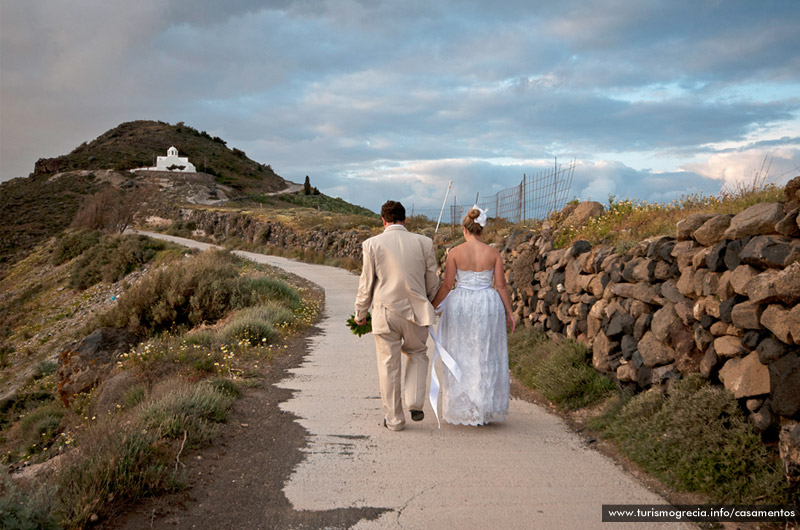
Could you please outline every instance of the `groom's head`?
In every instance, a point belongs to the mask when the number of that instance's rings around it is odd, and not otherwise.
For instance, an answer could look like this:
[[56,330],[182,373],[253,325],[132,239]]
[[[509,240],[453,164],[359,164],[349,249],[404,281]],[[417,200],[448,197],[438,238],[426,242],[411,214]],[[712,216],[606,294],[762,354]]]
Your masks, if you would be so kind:
[[385,223],[390,224],[400,224],[404,223],[406,218],[405,209],[401,203],[396,201],[389,200],[381,207],[381,216]]

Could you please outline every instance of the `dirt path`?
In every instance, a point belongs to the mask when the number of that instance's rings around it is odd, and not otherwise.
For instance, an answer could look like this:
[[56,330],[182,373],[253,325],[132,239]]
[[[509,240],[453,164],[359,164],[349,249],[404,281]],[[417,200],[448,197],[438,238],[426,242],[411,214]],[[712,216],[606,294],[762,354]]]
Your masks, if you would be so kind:
[[[248,396],[238,407],[248,419],[237,435],[229,437],[207,477],[194,488],[183,512],[170,511],[167,516],[155,519],[154,527],[207,528],[397,528],[420,529],[455,528],[631,528],[630,524],[601,523],[601,504],[665,504],[664,500],[625,473],[616,463],[588,447],[560,418],[531,403],[513,398],[506,423],[478,428],[437,425],[429,407],[424,422],[407,422],[406,430],[394,433],[383,428],[374,353],[374,343],[369,336],[360,339],[350,334],[343,322],[352,312],[358,277],[344,270],[296,262],[277,257],[240,253],[254,260],[270,263],[309,279],[325,289],[325,309],[317,334],[309,339],[309,352],[301,366],[288,371],[293,375]],[[281,492],[267,486],[273,472],[286,479]],[[270,520],[269,510],[279,509],[284,515]],[[292,454],[292,447],[301,447],[305,437],[303,455]],[[672,523],[660,527],[674,529],[690,527]],[[199,473],[207,473],[208,462],[197,467]],[[291,472],[288,476],[282,458],[288,459]]]

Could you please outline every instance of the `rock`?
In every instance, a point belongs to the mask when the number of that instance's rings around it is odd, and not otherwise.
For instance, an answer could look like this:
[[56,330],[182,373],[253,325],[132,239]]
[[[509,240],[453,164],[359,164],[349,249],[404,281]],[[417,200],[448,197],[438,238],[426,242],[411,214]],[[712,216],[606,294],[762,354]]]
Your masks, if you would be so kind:
[[742,248],[749,242],[750,237],[729,241],[726,247],[726,251],[724,257],[725,265],[727,269],[732,271],[741,264],[740,253]]
[[693,233],[698,229],[706,222],[716,214],[697,213],[691,215],[677,223],[677,240],[682,241],[690,239]]
[[677,380],[681,378],[681,374],[672,363],[668,365],[656,367],[652,369],[651,380],[652,384],[662,384],[670,380]]
[[635,286],[634,284],[626,283],[615,283],[611,285],[611,292],[615,295],[624,298],[633,298],[633,294]]
[[669,335],[670,326],[678,319],[672,304],[667,304],[653,314],[653,317],[651,323],[651,330],[658,340],[662,342],[667,342]]
[[607,373],[612,371],[612,363],[614,354],[619,343],[611,341],[601,330],[595,338],[592,348],[593,352],[592,362],[594,369],[602,373]]
[[784,188],[785,207],[790,209],[800,204],[800,175],[790,180]]
[[679,372],[686,375],[699,372],[701,363],[703,356],[703,350],[696,349],[691,330],[683,325],[679,322],[675,322],[670,333],[669,341],[675,352],[675,365]]
[[775,231],[780,234],[790,237],[800,237],[800,226],[797,221],[800,214],[800,206],[799,206],[787,212],[781,221],[777,222],[775,226]]
[[705,260],[706,267],[713,272],[720,272],[726,269],[724,258],[728,242],[724,240],[714,244],[706,255]]
[[736,239],[748,236],[754,236],[774,233],[775,226],[783,217],[783,204],[779,203],[758,203],[735,215],[731,221],[729,226],[724,235],[728,239]]
[[677,263],[669,263],[665,261],[657,261],[655,266],[654,275],[656,280],[665,280],[678,277],[680,272]]
[[593,201],[584,201],[577,205],[577,206],[564,220],[560,225],[567,227],[578,227],[583,225],[591,218],[597,217],[603,214],[604,208],[601,203]]
[[57,389],[63,403],[68,407],[76,394],[89,391],[111,372],[115,365],[118,355],[128,350],[139,341],[139,337],[127,330],[114,328],[99,328],[81,341],[74,343],[59,355],[59,365],[57,373],[58,384]]
[[98,387],[96,398],[94,394],[91,405],[91,410],[94,415],[105,415],[114,412],[118,404],[122,404],[122,399],[126,391],[138,383],[139,381],[134,370],[125,370],[115,374],[106,380]]
[[741,339],[740,338],[728,335],[724,335],[715,339],[714,344],[715,351],[719,357],[738,357],[743,356],[749,353],[747,349],[742,344]]
[[635,321],[635,319],[625,312],[617,312],[611,319],[605,331],[606,335],[611,338],[616,338],[623,334],[628,335],[632,334]]
[[[794,263],[800,262],[800,240],[794,239],[792,243],[791,248],[789,253],[784,260],[784,267],[788,267]],[[800,216],[798,216],[798,220],[800,221]]]
[[762,268],[783,268],[785,260],[792,250],[791,244],[792,240],[784,236],[774,235],[764,235],[753,237],[747,245],[741,250],[740,259],[744,263]]
[[735,293],[746,296],[748,294],[747,289],[748,283],[759,274],[758,269],[748,265],[740,265],[731,272],[730,279],[731,286]]
[[567,254],[572,257],[576,257],[588,252],[592,250],[592,245],[588,241],[582,240],[578,240],[570,247]]
[[634,327],[634,338],[638,341],[642,339],[646,331],[648,331],[652,317],[652,315],[648,314],[644,314],[637,318]]
[[719,376],[726,389],[732,392],[736,399],[762,395],[770,393],[770,370],[759,362],[757,353],[753,352],[745,357],[728,359],[720,371]]
[[694,272],[691,268],[687,267],[682,269],[680,277],[676,284],[676,288],[681,295],[685,297],[690,297],[695,295],[694,290]]
[[628,362],[630,363],[621,364],[617,369],[616,374],[618,381],[629,382],[638,381],[638,369],[633,365],[635,364]]
[[706,268],[706,259],[710,252],[712,248],[701,248],[692,258],[692,265],[693,269],[697,270],[702,268]]
[[729,298],[722,301],[719,306],[720,317],[719,317],[722,322],[728,323],[732,323],[732,310],[735,305],[740,301],[737,297],[733,296]]
[[794,489],[800,487],[800,424],[796,421],[782,418],[779,435],[779,453],[783,467],[783,471],[790,488]]
[[741,338],[743,346],[749,351],[755,351],[762,338],[759,331],[751,330],[745,333]]
[[789,312],[788,319],[788,325],[789,331],[792,337],[795,344],[800,346],[800,304],[793,307]]
[[634,285],[632,296],[633,298],[649,304],[658,304],[663,301],[659,297],[654,285],[643,283],[638,283]]
[[773,411],[782,416],[792,417],[800,412],[800,355],[794,353],[785,355],[767,366],[770,380],[771,406]]
[[789,346],[771,337],[768,337],[761,341],[756,348],[758,355],[758,360],[763,364],[767,364],[776,361],[789,352]]
[[720,362],[720,359],[716,354],[713,344],[707,348],[700,362],[699,370],[701,375],[706,379],[710,379]]
[[778,299],[778,295],[775,284],[779,271],[772,269],[767,270],[753,277],[745,286],[746,293],[750,300],[755,303],[762,303],[774,301]]
[[728,325],[725,322],[716,321],[709,327],[709,332],[715,337],[719,337],[723,336],[727,334]]
[[589,283],[589,290],[592,294],[594,296],[598,298],[602,297],[606,287],[609,283],[609,275],[605,273],[599,273],[594,275]]
[[627,360],[631,359],[634,353],[637,349],[638,343],[632,335],[624,335],[621,339],[620,346],[623,358]]
[[641,282],[653,282],[655,275],[656,261],[646,258],[641,258],[635,265],[632,270],[632,276],[633,280]]
[[694,256],[696,254],[703,248],[692,240],[687,241],[683,241],[676,243],[671,252],[671,255],[676,258],[676,261],[680,269],[682,270],[691,264]]
[[765,400],[761,399],[755,398],[751,398],[746,400],[745,405],[747,410],[751,412],[755,412],[761,408]]
[[767,431],[775,423],[775,419],[769,407],[763,407],[756,412],[752,412],[749,416],[749,419],[757,431],[762,432]]
[[706,351],[709,345],[711,345],[715,339],[715,336],[701,326],[695,324],[693,327],[693,334],[695,345],[699,351]]
[[571,260],[565,267],[565,276],[564,285],[567,293],[577,293],[581,291],[581,288],[579,282],[580,272],[580,268],[575,260]]
[[641,355],[644,366],[653,367],[670,363],[675,360],[675,354],[674,350],[662,342],[650,331],[647,331],[638,344],[638,350]]
[[780,340],[785,343],[789,344],[793,343],[791,331],[797,333],[797,329],[790,329],[791,322],[789,317],[790,311],[777,304],[767,306],[761,316],[761,325],[769,330]]
[[693,238],[704,246],[710,246],[721,240],[725,234],[734,216],[727,214],[718,214],[708,220],[692,234]]
[[743,329],[760,329],[761,325],[760,320],[762,312],[762,305],[751,301],[747,301],[734,305],[731,312],[731,322],[736,326]]
[[731,279],[732,271],[726,270],[720,275],[716,292],[715,294],[719,299],[724,300],[732,297],[736,294],[733,288],[731,283]]
[[777,299],[788,305],[793,305],[800,301],[800,263],[794,263],[779,272],[773,280]]

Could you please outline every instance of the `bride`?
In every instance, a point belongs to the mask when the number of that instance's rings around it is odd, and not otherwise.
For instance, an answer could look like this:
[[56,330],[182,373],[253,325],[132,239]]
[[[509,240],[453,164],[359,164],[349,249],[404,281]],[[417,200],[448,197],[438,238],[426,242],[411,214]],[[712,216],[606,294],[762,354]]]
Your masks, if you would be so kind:
[[443,347],[455,360],[461,370],[460,382],[446,369],[442,386],[443,402],[442,411],[444,420],[452,424],[479,425],[506,419],[509,398],[509,378],[506,325],[514,332],[515,324],[504,276],[501,256],[497,250],[481,241],[480,237],[487,220],[486,211],[474,206],[464,219],[462,229],[466,241],[452,249],[447,256],[444,280],[433,301],[433,305],[443,310],[438,330],[439,339]]

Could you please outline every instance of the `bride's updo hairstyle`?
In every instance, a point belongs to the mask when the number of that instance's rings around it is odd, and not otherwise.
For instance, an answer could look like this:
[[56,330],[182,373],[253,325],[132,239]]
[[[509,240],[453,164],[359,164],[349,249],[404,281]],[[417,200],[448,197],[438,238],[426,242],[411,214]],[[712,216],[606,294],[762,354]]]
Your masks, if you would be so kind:
[[480,210],[473,208],[469,210],[463,222],[463,226],[467,231],[476,236],[480,236],[482,232],[483,228],[480,224],[476,221],[481,214]]

